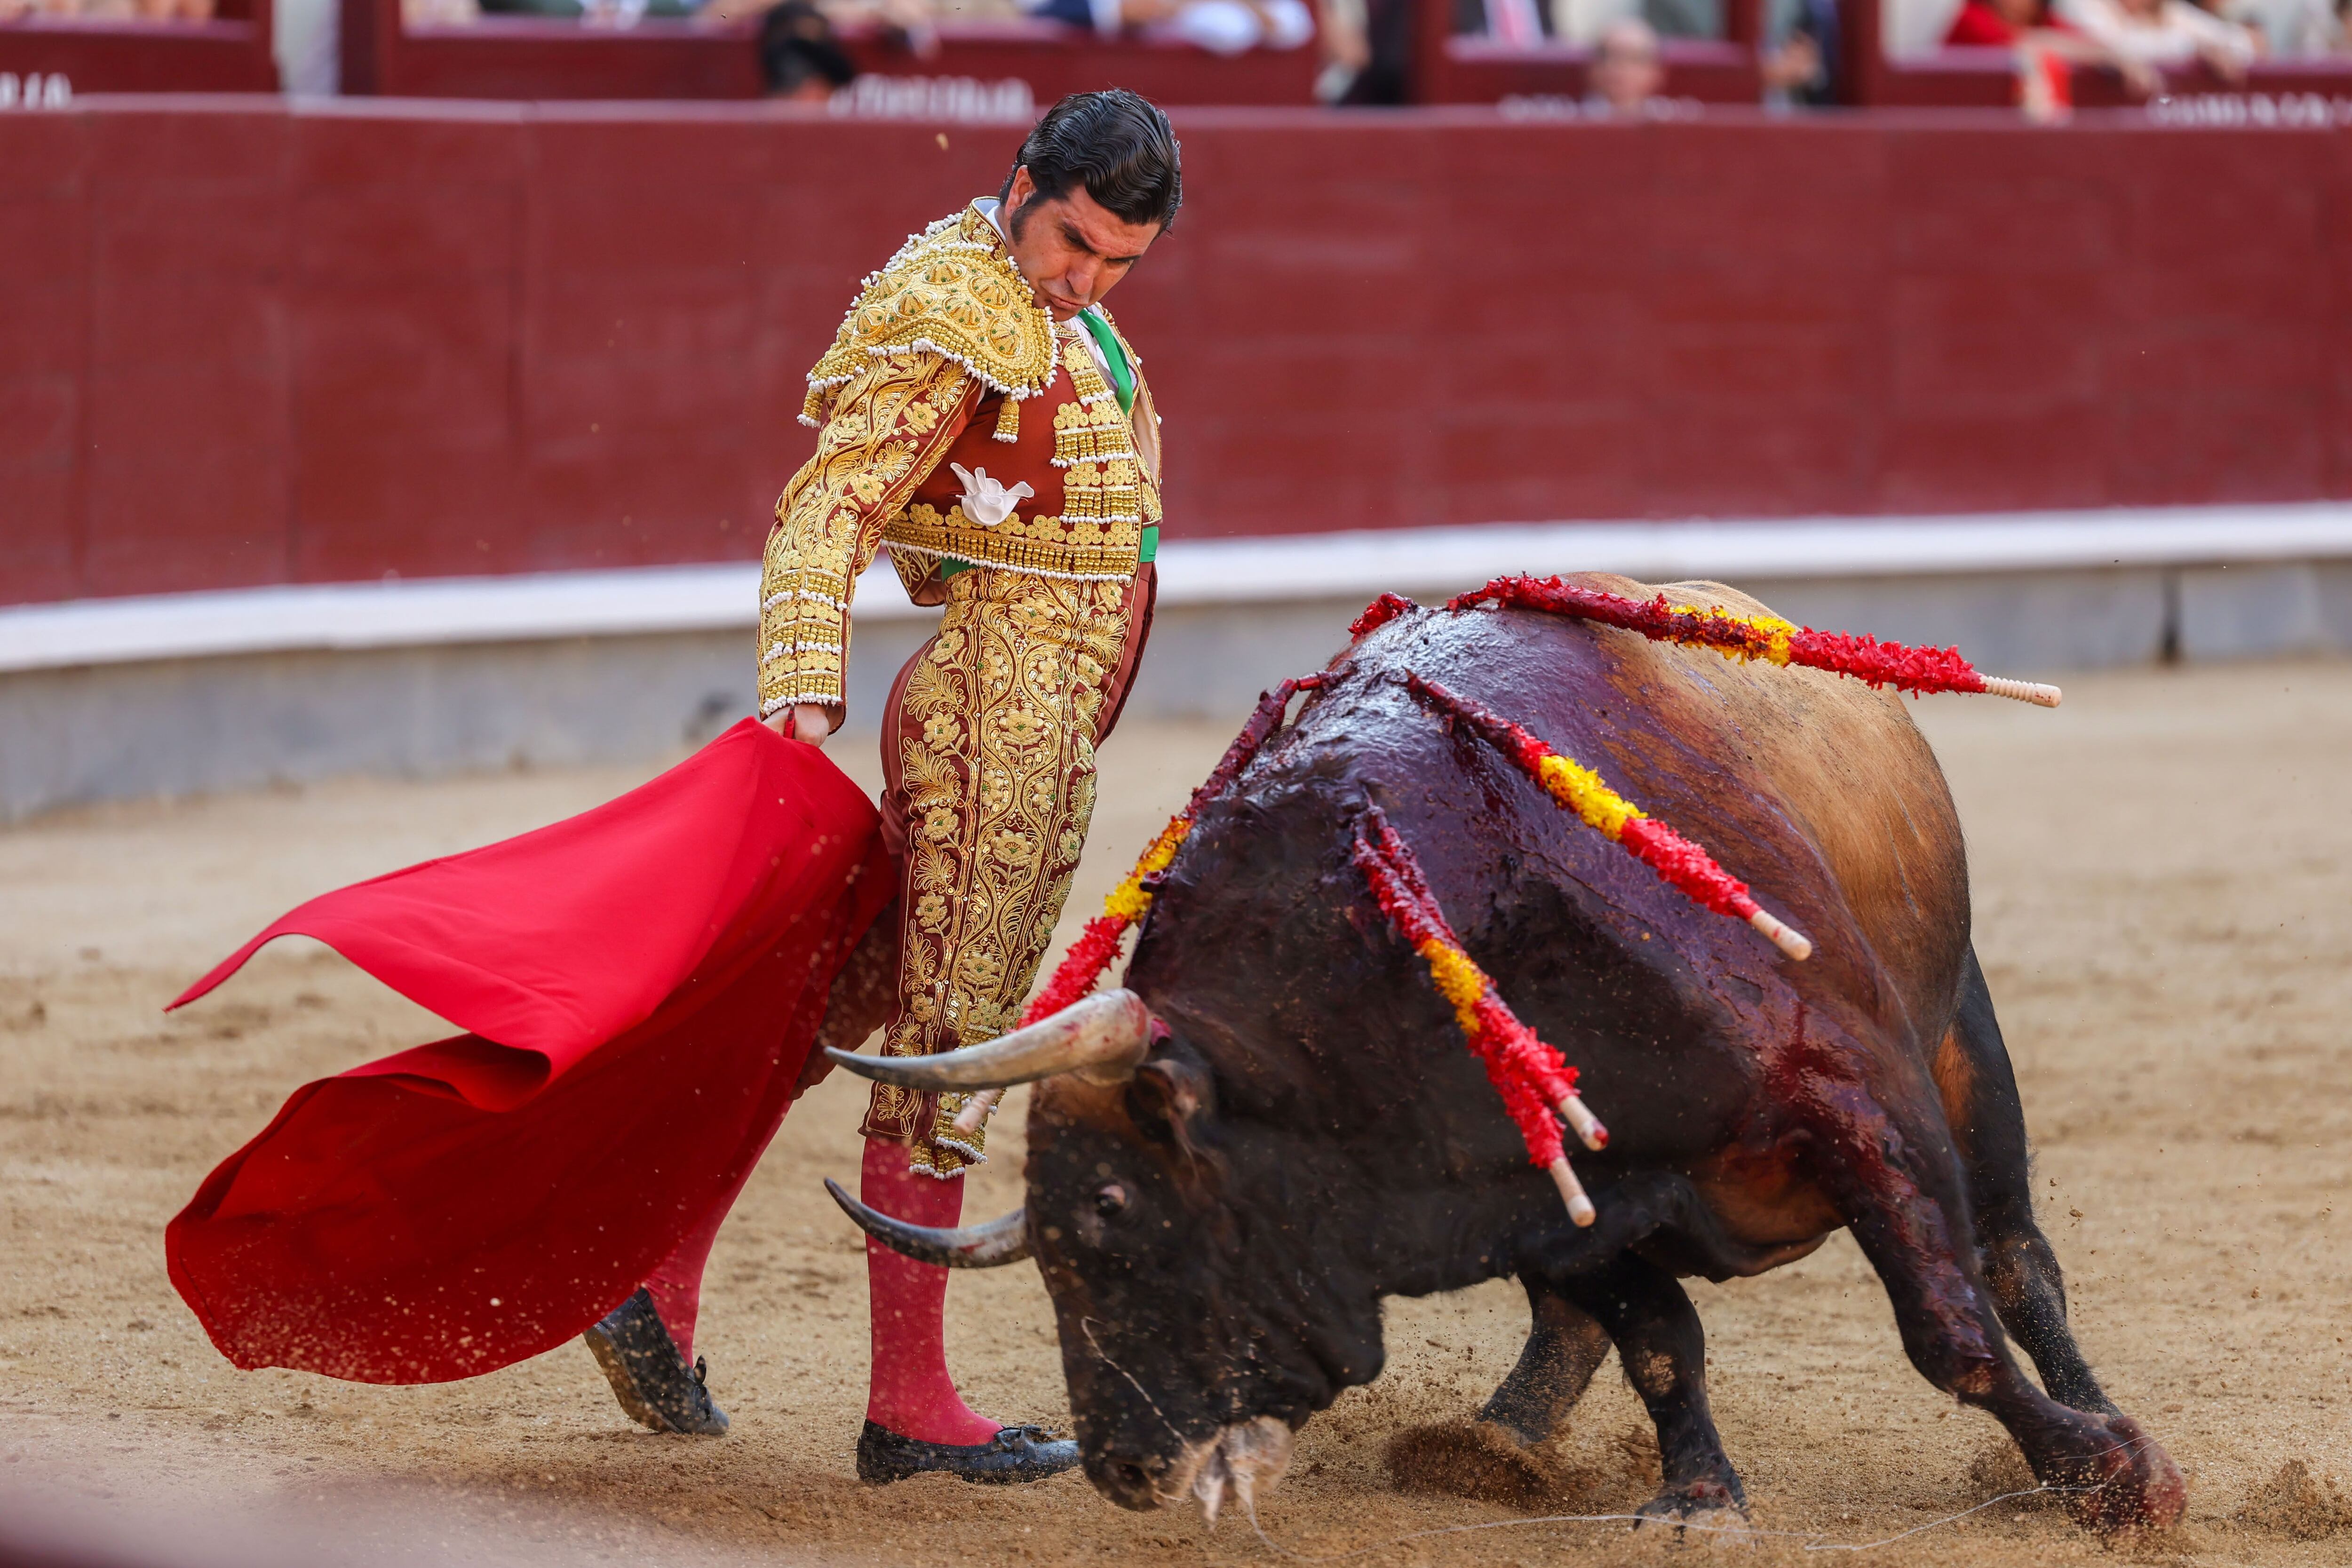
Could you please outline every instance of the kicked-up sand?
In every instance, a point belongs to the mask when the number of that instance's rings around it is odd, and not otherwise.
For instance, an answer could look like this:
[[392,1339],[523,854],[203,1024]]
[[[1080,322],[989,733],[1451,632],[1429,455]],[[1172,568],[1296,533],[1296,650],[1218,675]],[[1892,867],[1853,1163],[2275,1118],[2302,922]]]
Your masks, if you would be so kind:
[[[153,1561],[320,1561],[398,1555],[445,1562],[1279,1563],[1350,1552],[1362,1563],[1650,1563],[1687,1546],[1613,1522],[1532,1522],[1522,1510],[1394,1490],[1381,1456],[1396,1431],[1471,1414],[1516,1358],[1527,1319],[1513,1283],[1390,1306],[1387,1371],[1305,1428],[1287,1481],[1210,1533],[1196,1512],[1122,1513],[1075,1476],[1007,1490],[933,1479],[868,1489],[851,1464],[866,1381],[866,1284],[858,1239],[817,1184],[855,1175],[861,1085],[837,1076],[794,1109],[713,1254],[698,1342],[734,1430],[718,1441],[655,1436],[631,1427],[579,1345],[462,1384],[386,1389],[225,1363],[166,1282],[161,1229],[213,1164],[256,1131],[295,1085],[446,1031],[322,950],[281,943],[210,1000],[166,1018],[162,1004],[257,928],[319,890],[531,827],[606,799],[644,774],[606,769],[411,784],[375,781],[65,813],[0,831],[0,1526],[134,1536]],[[1748,1561],[1820,1561],[1807,1547],[1906,1539],[1862,1553],[1875,1563],[2008,1564],[2132,1561],[2321,1565],[2352,1554],[2352,664],[2322,661],[2077,676],[2057,712],[1958,697],[1916,706],[1950,775],[1969,835],[1981,951],[2025,1092],[2042,1217],[2066,1266],[2077,1332],[2112,1394],[2165,1442],[2189,1479],[2189,1520],[2172,1538],[2101,1545],[2038,1498],[1960,1513],[2030,1481],[1996,1424],[1938,1395],[1905,1362],[1884,1293],[1848,1240],[1761,1279],[1691,1288],[1709,1331],[1712,1401],[1761,1531]],[[1068,1428],[1047,1300],[1026,1266],[956,1278],[950,1304],[951,1359],[976,1408]],[[1106,747],[1100,808],[1064,941],[1223,748],[1231,728],[1135,725]],[[1639,1404],[1605,1368],[1559,1447],[1554,1514],[1620,1513],[1646,1498],[1655,1473]],[[982,1216],[1019,1202],[1021,1091],[1015,1091],[967,1212]],[[846,742],[839,759],[871,787],[871,742]]]

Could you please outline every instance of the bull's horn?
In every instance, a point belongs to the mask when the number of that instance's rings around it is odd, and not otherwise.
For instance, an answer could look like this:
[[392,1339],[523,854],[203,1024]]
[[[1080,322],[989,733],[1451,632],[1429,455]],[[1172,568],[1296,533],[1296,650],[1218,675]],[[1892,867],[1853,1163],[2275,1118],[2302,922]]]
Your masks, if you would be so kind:
[[950,1228],[926,1227],[888,1216],[854,1198],[834,1180],[827,1178],[824,1184],[835,1202],[863,1230],[900,1254],[927,1264],[954,1268],[981,1268],[1017,1263],[1030,1257],[1024,1207],[982,1225]]
[[1131,1077],[1149,1049],[1152,1016],[1147,1005],[1131,991],[1116,989],[1087,998],[1048,1018],[979,1045],[921,1057],[866,1057],[829,1047],[827,1057],[850,1070],[875,1080],[921,1090],[966,1090],[1013,1086],[1071,1071],[1100,1086],[1121,1082]]

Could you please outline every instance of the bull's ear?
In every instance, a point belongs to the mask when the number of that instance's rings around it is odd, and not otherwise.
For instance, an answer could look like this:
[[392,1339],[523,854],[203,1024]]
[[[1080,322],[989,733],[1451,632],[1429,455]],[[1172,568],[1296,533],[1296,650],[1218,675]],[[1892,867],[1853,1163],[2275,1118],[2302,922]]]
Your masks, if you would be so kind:
[[1213,1091],[1212,1079],[1204,1064],[1188,1051],[1171,1049],[1163,1041],[1139,1068],[1128,1085],[1128,1106],[1138,1125],[1150,1135],[1164,1138],[1189,1149],[1193,1142],[1192,1134],[1210,1103]]

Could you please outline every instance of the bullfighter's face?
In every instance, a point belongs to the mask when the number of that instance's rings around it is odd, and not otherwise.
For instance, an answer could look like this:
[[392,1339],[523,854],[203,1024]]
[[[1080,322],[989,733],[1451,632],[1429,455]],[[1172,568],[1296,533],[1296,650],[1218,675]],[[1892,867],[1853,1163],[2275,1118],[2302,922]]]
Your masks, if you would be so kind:
[[1229,1492],[1244,1499],[1282,1475],[1296,1429],[1347,1386],[1373,1377],[1381,1358],[1377,1293],[1340,1255],[1328,1255],[1328,1206],[1317,1203],[1311,1169],[1270,1130],[1220,1123],[1205,1068],[1180,1045],[1163,1041],[1129,1082],[1102,1087],[1066,1078],[1041,1085],[1031,1109],[1027,1173],[1029,1239],[1055,1309],[1060,1343],[1087,1472],[1099,1491],[1124,1507],[1145,1510],[1198,1497],[1213,1517]]
[[1127,275],[1161,232],[1158,223],[1132,224],[1097,204],[1081,184],[1057,198],[1043,197],[1025,165],[1016,171],[1003,201],[1009,247],[1015,265],[1033,288],[1037,303],[1059,321],[1067,321],[1100,300]]

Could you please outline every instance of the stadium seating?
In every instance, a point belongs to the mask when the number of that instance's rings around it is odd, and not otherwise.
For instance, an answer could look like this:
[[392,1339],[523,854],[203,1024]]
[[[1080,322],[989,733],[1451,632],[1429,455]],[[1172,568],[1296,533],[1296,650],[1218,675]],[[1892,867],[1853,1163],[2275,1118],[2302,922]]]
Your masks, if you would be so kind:
[[[1171,514],[1191,536],[1537,520],[1938,513],[2319,499],[2352,493],[2352,384],[2340,374],[2352,172],[2336,131],[2178,132],[2114,116],[2056,133],[1922,114],[1781,121],[1745,110],[1633,131],[1439,110],[1406,117],[1263,109],[1180,113],[1191,193],[1181,225],[1118,304],[1169,415]],[[802,376],[833,333],[858,276],[913,228],[1002,180],[1014,130],[830,118],[822,107],[345,101],[291,112],[258,98],[1,115],[1,254],[0,602],[226,586],[615,566],[754,555],[780,484],[806,453]]]
[[[2352,59],[2257,61],[2242,83],[2226,84],[2201,65],[2165,69],[2166,92],[2177,99],[2195,100],[2216,94],[2242,107],[2237,116],[2205,115],[2199,105],[2159,105],[2152,111],[2161,120],[2173,113],[2183,123],[2322,123],[2317,115],[2341,124],[2352,119]],[[1949,47],[1871,60],[1856,79],[1856,100],[1861,107],[2008,108],[2017,101],[2017,66],[2009,49]],[[2113,70],[2079,67],[2073,74],[2073,103],[2079,109],[2118,109],[2137,106]]]
[[[1958,7],[1958,0],[1845,0],[1843,9],[1853,42],[1855,102],[1867,107],[2001,108],[2017,102],[2017,60],[2007,47],[1944,47],[1940,42]],[[2165,69],[2167,92],[2182,98],[2221,94],[2244,102],[2249,122],[2274,123],[2283,104],[2288,123],[2316,123],[2308,117],[2319,112],[2344,123],[2352,109],[2352,57],[2259,59],[2242,83],[2226,84],[2200,64]],[[2075,108],[2122,108],[2136,103],[2114,71],[2092,67],[2073,72],[2072,95]],[[2185,109],[2179,116],[2186,121],[2197,111]]]
[[[1416,0],[1416,54],[1423,63],[1414,99],[1426,103],[1495,103],[1507,100],[1574,100],[1585,95],[1590,48],[1551,41],[1532,48],[1509,46],[1484,37],[1455,34],[1451,0]],[[1669,38],[1663,46],[1666,99],[1712,103],[1756,104],[1761,92],[1755,46],[1760,35],[1764,0],[1730,0],[1725,8],[1725,37],[1719,40]]]
[[271,47],[271,0],[220,0],[209,18],[159,21],[98,19],[30,15],[0,23],[0,75],[24,79],[62,78],[74,92],[274,92],[280,83]]
[[[703,26],[688,21],[649,18],[626,30],[588,27],[566,20],[491,16],[466,26],[402,27],[399,0],[345,0],[344,91],[410,97],[519,99],[744,99],[760,97],[764,89],[751,23]],[[936,55],[920,60],[878,28],[851,26],[842,40],[861,70],[884,78],[935,84],[971,84],[993,93],[1008,83],[1026,84],[1026,102],[1049,103],[1066,93],[1118,83],[1166,104],[1310,104],[1320,57],[1314,46],[1219,57],[1191,45],[1122,38],[1106,40],[1052,21],[942,24]]]

